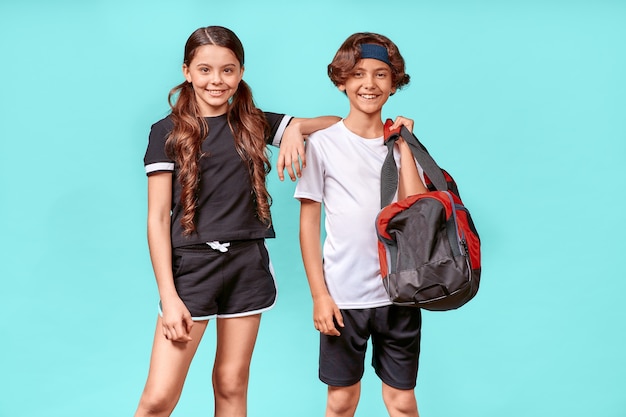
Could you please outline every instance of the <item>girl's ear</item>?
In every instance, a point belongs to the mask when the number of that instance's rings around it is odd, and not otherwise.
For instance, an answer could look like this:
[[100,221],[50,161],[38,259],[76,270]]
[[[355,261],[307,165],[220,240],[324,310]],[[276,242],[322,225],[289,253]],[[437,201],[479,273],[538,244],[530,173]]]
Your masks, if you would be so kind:
[[182,67],[182,71],[186,81],[191,83],[191,75],[188,66],[185,64],[183,64]]
[[244,70],[245,70],[244,66],[241,66],[240,69],[240,73],[238,75],[237,86],[239,86],[239,85],[243,79],[244,74]]

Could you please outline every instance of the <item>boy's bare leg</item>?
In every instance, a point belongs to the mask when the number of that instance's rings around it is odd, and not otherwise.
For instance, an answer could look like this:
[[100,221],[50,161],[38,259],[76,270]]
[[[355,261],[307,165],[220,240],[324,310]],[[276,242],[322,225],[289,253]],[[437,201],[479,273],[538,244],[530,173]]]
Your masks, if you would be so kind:
[[419,417],[415,395],[413,389],[407,390],[403,390],[395,388],[383,383],[382,390],[383,399],[390,417]]
[[361,383],[359,382],[351,386],[343,387],[329,386],[328,390],[327,407],[325,417],[353,417],[359,400],[360,394]]

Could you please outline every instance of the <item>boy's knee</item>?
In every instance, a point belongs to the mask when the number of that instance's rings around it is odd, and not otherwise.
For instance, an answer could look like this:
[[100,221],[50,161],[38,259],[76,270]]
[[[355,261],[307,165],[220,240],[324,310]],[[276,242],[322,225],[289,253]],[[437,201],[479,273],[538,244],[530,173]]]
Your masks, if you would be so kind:
[[413,389],[404,390],[395,388],[383,383],[383,400],[391,416],[392,415],[413,416],[417,416],[417,404],[414,391]]
[[347,416],[354,415],[354,413],[358,404],[360,393],[360,384],[359,383],[346,387],[338,387],[328,386],[328,393],[327,408],[330,415],[337,416]]

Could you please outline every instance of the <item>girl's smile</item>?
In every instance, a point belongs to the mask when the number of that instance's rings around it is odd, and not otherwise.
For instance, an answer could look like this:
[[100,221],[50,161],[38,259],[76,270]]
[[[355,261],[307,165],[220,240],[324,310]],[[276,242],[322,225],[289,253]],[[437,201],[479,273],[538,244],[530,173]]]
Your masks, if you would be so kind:
[[244,70],[234,53],[228,48],[212,45],[205,45],[198,47],[191,62],[183,65],[183,73],[187,81],[193,85],[198,105],[203,117],[219,116],[227,112],[230,99],[235,93],[243,76]]

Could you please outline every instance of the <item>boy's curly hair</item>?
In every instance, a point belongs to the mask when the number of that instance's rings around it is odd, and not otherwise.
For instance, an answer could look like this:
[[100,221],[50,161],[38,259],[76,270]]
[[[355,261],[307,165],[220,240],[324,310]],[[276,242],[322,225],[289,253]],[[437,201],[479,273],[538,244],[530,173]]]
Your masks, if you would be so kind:
[[410,77],[405,71],[405,62],[396,45],[389,39],[383,35],[367,32],[356,33],[347,38],[341,46],[327,69],[328,75],[332,82],[337,86],[345,84],[356,64],[361,58],[361,44],[376,44],[384,47],[387,49],[392,75],[392,85],[398,90],[409,83]]

